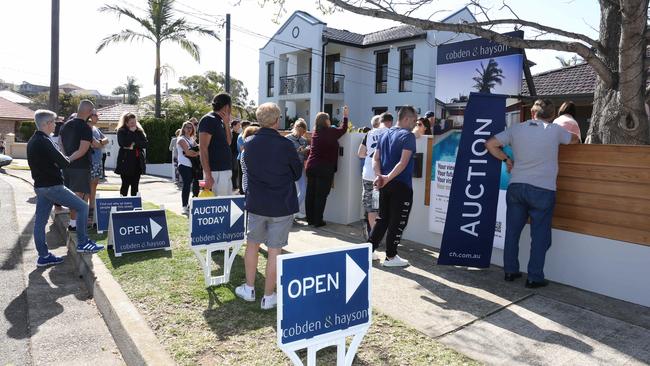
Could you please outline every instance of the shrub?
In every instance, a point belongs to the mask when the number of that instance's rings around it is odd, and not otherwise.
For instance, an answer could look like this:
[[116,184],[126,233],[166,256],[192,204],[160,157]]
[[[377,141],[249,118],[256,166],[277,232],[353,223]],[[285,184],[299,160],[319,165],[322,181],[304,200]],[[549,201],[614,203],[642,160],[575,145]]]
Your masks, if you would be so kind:
[[31,121],[26,121],[22,122],[19,128],[19,133],[21,141],[28,141],[34,133],[36,130],[35,122]]
[[148,117],[140,120],[141,123],[147,135],[148,142],[147,155],[147,162],[154,164],[171,162],[171,153],[169,150],[169,145],[171,138],[173,138],[177,129],[181,128],[184,119],[158,118]]

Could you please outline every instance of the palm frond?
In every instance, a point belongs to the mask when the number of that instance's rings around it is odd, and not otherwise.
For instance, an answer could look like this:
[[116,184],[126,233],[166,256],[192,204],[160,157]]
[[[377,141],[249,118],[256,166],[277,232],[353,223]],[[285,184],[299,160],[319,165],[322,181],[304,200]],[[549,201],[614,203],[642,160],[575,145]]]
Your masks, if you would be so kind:
[[102,39],[95,52],[98,53],[104,48],[110,44],[114,43],[125,42],[130,41],[131,42],[135,40],[141,41],[147,39],[155,42],[153,38],[150,35],[133,31],[129,29],[123,29],[120,33],[116,33],[108,36]]
[[154,29],[148,19],[144,18],[138,16],[130,10],[126,8],[114,5],[105,5],[99,8],[99,12],[109,12],[113,13],[117,15],[118,19],[125,16],[135,21],[152,33]]
[[181,48],[187,52],[193,57],[195,61],[200,62],[200,51],[199,46],[195,43],[187,39],[184,34],[177,34],[173,36],[166,39],[170,41],[178,44]]

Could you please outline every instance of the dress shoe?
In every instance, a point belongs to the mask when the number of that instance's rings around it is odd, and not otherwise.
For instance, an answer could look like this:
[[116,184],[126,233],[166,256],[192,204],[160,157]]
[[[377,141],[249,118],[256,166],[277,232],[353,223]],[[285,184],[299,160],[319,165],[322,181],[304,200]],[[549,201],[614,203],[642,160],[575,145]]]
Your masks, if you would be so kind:
[[505,273],[504,280],[510,282],[514,281],[514,280],[522,277],[522,273],[520,272],[516,272],[518,273]]
[[321,222],[315,223],[314,222],[313,227],[317,228],[321,227],[326,226],[326,222],[322,221]]
[[546,280],[538,281],[533,281],[527,280],[525,286],[527,288],[532,288],[530,289],[544,287],[548,285],[550,281]]

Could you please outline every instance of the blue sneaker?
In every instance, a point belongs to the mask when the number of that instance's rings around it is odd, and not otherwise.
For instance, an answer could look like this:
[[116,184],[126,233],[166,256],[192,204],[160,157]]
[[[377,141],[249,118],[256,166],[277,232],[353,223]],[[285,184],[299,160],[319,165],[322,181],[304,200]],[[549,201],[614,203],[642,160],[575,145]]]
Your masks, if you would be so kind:
[[88,253],[93,254],[105,249],[103,245],[99,245],[93,241],[89,239],[88,239],[85,244],[79,245],[78,244],[77,249],[76,249],[78,253]]
[[38,256],[37,263],[37,267],[45,267],[53,265],[57,265],[63,263],[64,259],[62,257],[58,257],[53,254],[50,251],[47,256],[43,257]]

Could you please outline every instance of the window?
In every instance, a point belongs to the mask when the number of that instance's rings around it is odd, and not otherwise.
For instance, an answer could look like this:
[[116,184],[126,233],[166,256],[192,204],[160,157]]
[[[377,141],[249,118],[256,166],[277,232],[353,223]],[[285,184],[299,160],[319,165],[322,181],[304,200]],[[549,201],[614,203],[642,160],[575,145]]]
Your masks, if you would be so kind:
[[274,95],[274,62],[271,62],[267,63],[267,97],[273,97]]
[[388,107],[372,107],[373,115],[379,115],[383,113],[388,111]]
[[400,49],[400,66],[399,89],[400,92],[408,92],[412,91],[413,69],[413,55],[414,47]]
[[388,62],[388,50],[381,51],[376,51],[376,93],[386,93],[387,91]]

